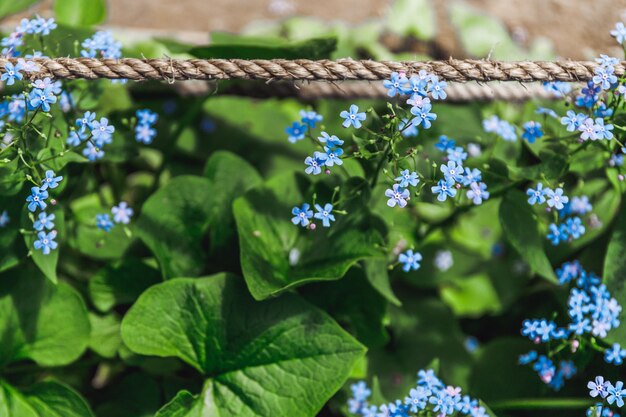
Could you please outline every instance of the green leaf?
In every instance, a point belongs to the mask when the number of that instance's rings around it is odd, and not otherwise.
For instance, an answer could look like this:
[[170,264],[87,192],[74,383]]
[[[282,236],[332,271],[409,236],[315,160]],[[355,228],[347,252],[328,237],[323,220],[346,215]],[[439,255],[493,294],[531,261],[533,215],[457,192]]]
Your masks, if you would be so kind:
[[4,1],[0,2],[0,19],[2,19],[9,15],[20,12],[20,11],[25,10],[29,7],[35,4],[40,2],[40,0],[14,0],[12,1]]
[[224,151],[216,151],[209,159],[204,170],[204,175],[211,180],[214,186],[212,195],[210,217],[209,221],[211,225],[209,232],[211,251],[225,249],[227,244],[234,234],[235,224],[232,212],[233,201],[250,189],[260,184],[263,180],[254,167],[238,156],[230,152]]
[[[241,278],[221,273],[211,277],[196,279],[177,278],[149,288],[129,311],[122,322],[122,337],[127,347],[140,354],[180,358],[201,372],[206,378],[204,390],[193,402],[187,394],[181,394],[161,412],[161,416],[233,415],[244,417],[272,414],[278,410],[285,415],[314,416],[324,404],[344,383],[356,361],[364,355],[364,348],[324,313],[294,295],[286,295],[269,301],[257,302],[250,297]],[[181,404],[180,395],[186,400]]]
[[45,381],[36,384],[24,392],[20,392],[4,381],[0,380],[0,415],[8,417],[93,417],[93,413],[86,402],[77,392],[65,385],[55,381]]
[[[301,189],[308,185],[308,180],[301,176],[290,175],[278,176],[264,186],[253,189],[235,201],[233,208],[236,220],[240,243],[242,270],[251,293],[257,299],[263,299],[280,293],[290,288],[313,281],[334,280],[341,278],[349,268],[361,259],[383,257],[382,252],[378,248],[382,243],[382,238],[373,224],[373,219],[362,205],[346,216],[338,216],[337,221],[329,228],[320,227],[313,232],[292,224],[290,220],[291,209],[296,205],[300,206],[308,198]],[[354,187],[357,182],[363,186],[362,180],[355,180]]]
[[387,17],[386,27],[391,31],[400,35],[413,35],[419,39],[424,40],[428,40],[434,37],[436,30],[436,20],[435,11],[430,0],[395,0],[389,9]]
[[161,281],[161,277],[159,271],[143,262],[134,258],[130,258],[117,264],[109,265],[98,271],[89,282],[88,290],[91,300],[96,308],[102,312],[108,312],[114,307],[120,305],[133,303],[145,289]]
[[87,27],[96,25],[102,23],[106,17],[106,5],[104,0],[55,0],[53,7],[56,19],[60,23],[72,26],[78,26]]
[[120,333],[120,318],[114,313],[102,316],[96,314],[90,313],[89,320],[91,327],[91,335],[89,345],[90,349],[105,358],[114,358],[122,343]]
[[5,272],[0,277],[0,335],[0,366],[19,360],[30,359],[42,366],[57,366],[71,363],[83,353],[89,340],[90,327],[85,306],[79,294],[69,286],[62,282],[55,286],[47,280],[32,267],[24,267]]
[[527,167],[522,167],[508,166],[511,179],[516,180],[525,179],[533,181],[538,180],[544,177],[551,182],[559,179],[567,172],[568,164],[568,160],[566,156],[562,154],[557,154],[547,150],[540,153],[541,163]]
[[199,58],[210,59],[220,58],[227,59],[275,59],[279,58],[286,59],[328,59],[337,46],[337,39],[333,37],[318,38],[296,42],[290,42],[280,39],[236,36],[222,33],[212,33],[211,38],[211,45],[195,47],[190,49],[189,53]]
[[541,236],[536,225],[537,221],[531,207],[526,200],[526,196],[521,191],[515,190],[511,190],[505,194],[500,205],[499,216],[503,232],[507,239],[516,250],[529,265],[533,271],[552,282],[558,282],[553,269],[545,253],[543,246],[544,239]]
[[132,222],[128,225],[117,224],[108,232],[98,229],[96,225],[96,215],[103,213],[110,213],[111,207],[116,204],[110,189],[103,187],[96,193],[91,193],[72,201],[70,207],[73,221],[69,225],[68,242],[71,247],[83,255],[92,259],[103,260],[118,259],[122,257],[133,242],[132,232],[134,227]]
[[208,229],[212,208],[212,202],[214,187],[208,179],[192,176],[180,176],[173,179],[149,198],[143,205],[142,212],[136,224],[138,235],[154,254],[159,262],[164,277],[169,278],[179,276],[196,276],[203,271],[207,252],[201,247],[204,236]]
[[[54,228],[57,232],[56,241],[59,245],[56,250],[52,250],[47,256],[40,250],[35,249],[34,242],[38,239],[36,231],[31,234],[24,234],[24,239],[27,249],[30,251],[32,260],[47,278],[54,283],[58,283],[57,272],[57,266],[61,247],[61,243],[66,238],[64,216],[63,210],[50,210],[46,213],[55,215]],[[33,222],[30,217],[32,214],[24,207],[21,224],[23,229],[28,230],[32,230],[33,226]],[[48,234],[49,230],[43,230]]]
[[200,402],[198,402],[198,396],[193,395],[187,391],[179,391],[174,398],[156,413],[155,417],[191,417],[197,415],[199,416],[202,411],[202,407]]
[[441,295],[444,302],[446,302],[457,316],[464,316],[479,317],[486,314],[498,312],[501,308],[501,304],[497,292],[487,274],[477,274],[472,276],[460,277],[451,282],[444,285],[440,288]]
[[368,259],[363,262],[363,265],[366,277],[370,284],[384,297],[393,304],[397,306],[401,306],[401,302],[394,293],[390,284],[390,280],[388,272],[387,263],[385,259]]
[[[609,242],[604,263],[603,281],[613,296],[618,300],[623,300],[626,295],[626,258],[624,254],[626,251],[626,204],[622,204],[619,216]],[[626,344],[626,326],[619,326],[610,332],[609,336],[612,341],[622,344]]]

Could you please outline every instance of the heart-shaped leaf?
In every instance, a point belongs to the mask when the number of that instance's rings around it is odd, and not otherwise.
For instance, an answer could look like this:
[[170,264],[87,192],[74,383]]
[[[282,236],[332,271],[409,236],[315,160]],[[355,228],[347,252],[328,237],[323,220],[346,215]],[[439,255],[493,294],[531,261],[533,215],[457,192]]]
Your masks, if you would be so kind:
[[30,359],[42,366],[57,366],[71,363],[83,353],[89,340],[90,328],[85,305],[79,294],[69,286],[62,282],[55,286],[46,279],[32,267],[24,267],[11,269],[0,276],[0,341],[0,366],[22,359]]
[[29,389],[23,392],[18,391],[7,383],[0,380],[0,415],[8,417],[94,417],[90,408],[83,398],[76,392],[67,386],[58,382],[52,381],[47,381],[36,384]]
[[[284,175],[275,178],[262,187],[252,189],[242,197],[236,200],[233,207],[239,236],[241,253],[241,265],[246,282],[253,296],[257,299],[263,299],[307,282],[340,279],[352,265],[362,259],[379,257],[383,256],[378,248],[382,243],[382,237],[374,223],[374,219],[363,206],[344,216],[337,215],[337,221],[328,228],[319,227],[314,231],[291,224],[291,211],[294,206],[300,206],[310,198],[302,190],[308,186],[308,180],[300,176]],[[357,189],[358,185],[353,184],[356,194],[365,192]],[[365,184],[358,180],[363,189]]]
[[167,278],[178,276],[196,276],[201,273],[204,267],[206,252],[202,247],[202,240],[208,229],[211,212],[212,193],[213,189],[212,184],[208,179],[194,176],[180,176],[173,179],[149,198],[143,205],[142,212],[137,222],[137,234],[151,250],[159,261],[163,274]]
[[241,278],[221,273],[215,276],[198,279],[177,278],[149,288],[129,311],[122,322],[122,336],[126,345],[136,353],[166,357],[178,357],[195,368],[207,378],[203,392],[193,400],[184,394],[185,405],[179,404],[182,394],[161,412],[161,416],[223,415],[251,416],[270,415],[278,410],[285,415],[314,416],[324,404],[344,383],[356,361],[364,355],[364,348],[352,337],[343,331],[328,315],[294,295],[286,295],[269,301],[257,302],[250,297]]
[[523,193],[516,190],[512,190],[505,194],[500,205],[499,216],[504,235],[515,249],[535,272],[550,281],[555,282],[557,281],[554,271],[545,252],[543,244],[544,240],[539,233],[535,216]]

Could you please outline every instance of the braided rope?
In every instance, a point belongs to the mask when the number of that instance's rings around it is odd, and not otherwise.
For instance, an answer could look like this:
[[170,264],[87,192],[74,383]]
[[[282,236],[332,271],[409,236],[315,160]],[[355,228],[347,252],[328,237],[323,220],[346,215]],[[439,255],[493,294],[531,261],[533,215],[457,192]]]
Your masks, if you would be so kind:
[[[381,83],[373,83],[365,81],[348,81],[335,83],[315,82],[298,82],[294,83],[284,82],[243,84],[219,89],[221,94],[230,94],[248,96],[260,98],[271,97],[296,97],[303,100],[311,100],[341,98],[348,98],[379,99],[388,98],[387,91]],[[494,82],[484,83],[469,82],[465,83],[452,82],[446,87],[447,102],[491,101],[497,100],[515,102],[533,99],[558,99],[556,95],[544,89],[542,85],[538,83],[523,84]],[[186,84],[176,84],[183,89],[182,94],[203,95],[211,91],[207,88],[186,88]]]
[[[365,80],[374,81],[388,78],[392,72],[404,72],[410,74],[425,70],[447,81],[517,81],[521,82],[540,81],[583,81],[591,79],[598,64],[591,61],[518,61],[512,62],[479,60],[413,61],[399,62],[343,59],[335,60],[290,60],[190,59],[186,60],[168,59],[142,59],[128,58],[118,59],[64,58],[37,58],[32,60],[40,67],[38,71],[29,73],[29,78],[84,79],[108,78],[140,81],[147,80],[191,80],[259,79],[310,80],[338,81],[347,80]],[[626,61],[614,67],[617,76],[625,75]],[[0,58],[0,67],[8,61],[16,62],[13,57],[9,60]]]

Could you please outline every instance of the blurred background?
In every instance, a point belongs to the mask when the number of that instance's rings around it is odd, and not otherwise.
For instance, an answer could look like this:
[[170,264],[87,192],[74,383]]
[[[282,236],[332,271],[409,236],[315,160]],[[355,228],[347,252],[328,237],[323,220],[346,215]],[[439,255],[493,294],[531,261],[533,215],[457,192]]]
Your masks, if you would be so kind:
[[[215,31],[260,35],[281,35],[294,39],[339,33],[340,45],[336,55],[353,56],[357,48],[366,49],[366,55],[379,59],[397,58],[397,50],[407,54],[401,58],[430,56],[436,58],[472,56],[505,59],[550,59],[557,57],[576,59],[590,58],[599,52],[618,54],[616,44],[607,34],[615,23],[626,18],[626,0],[391,0],[188,0],[166,1],[142,0],[108,0],[104,26],[115,30],[117,36],[123,36],[125,41],[153,36],[173,37],[183,42],[207,44],[207,34]],[[36,12],[45,15],[52,15],[53,0],[46,0],[36,3],[26,15]],[[10,27],[22,16],[18,15],[2,23]]]

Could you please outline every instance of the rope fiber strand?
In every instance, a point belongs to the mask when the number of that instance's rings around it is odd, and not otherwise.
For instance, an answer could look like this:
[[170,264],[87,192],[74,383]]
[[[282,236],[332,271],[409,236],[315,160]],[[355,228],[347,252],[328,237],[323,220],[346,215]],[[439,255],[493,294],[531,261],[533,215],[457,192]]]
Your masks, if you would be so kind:
[[[132,58],[110,59],[72,58],[33,58],[39,69],[28,74],[29,79],[48,77],[58,79],[93,79],[102,78],[140,81],[149,80],[216,80],[239,79],[327,81],[364,80],[375,81],[389,78],[391,72],[404,72],[410,75],[424,69],[444,80],[461,82],[470,81],[516,81],[520,82],[543,81],[556,81],[577,82],[591,79],[598,64],[592,61],[519,61],[463,60],[451,59],[443,61],[410,61],[400,62],[344,59],[334,60],[282,60],[200,59],[140,59]],[[615,66],[615,75],[620,76],[625,74],[626,65],[624,61]],[[0,67],[9,61],[15,63],[16,59],[0,58]]]

